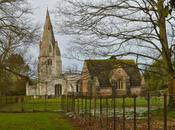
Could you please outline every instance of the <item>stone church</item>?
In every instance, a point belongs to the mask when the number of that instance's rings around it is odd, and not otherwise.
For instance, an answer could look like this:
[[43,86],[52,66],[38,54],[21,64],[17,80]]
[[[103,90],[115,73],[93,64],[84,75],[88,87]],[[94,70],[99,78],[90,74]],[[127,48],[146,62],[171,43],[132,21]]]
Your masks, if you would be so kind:
[[78,90],[77,86],[77,82],[80,78],[80,75],[78,74],[71,74],[73,73],[67,74],[69,73],[63,74],[62,71],[62,65],[60,49],[59,48],[58,43],[55,39],[50,17],[49,12],[47,9],[46,16],[42,38],[39,45],[39,51],[40,49],[38,60],[38,76],[37,85],[27,85],[26,88],[26,95],[53,95],[57,96],[61,95],[66,94],[69,92],[75,92]]
[[110,95],[114,94],[119,96],[126,95],[140,95],[142,90],[143,84],[141,81],[141,75],[139,71],[138,67],[134,60],[105,59],[96,59],[94,60],[85,60],[82,71],[81,78],[81,84],[80,91],[85,94],[98,95]]
[[28,85],[27,83],[26,90],[26,95],[52,95],[56,96],[65,95],[71,93],[87,94],[98,95],[96,94],[105,95],[113,95],[111,94],[121,95],[140,94],[142,85],[141,82],[141,76],[138,68],[136,64],[133,60],[119,60],[115,59],[85,60],[83,68],[81,74],[75,73],[62,73],[62,66],[61,55],[59,47],[57,42],[55,39],[52,25],[48,10],[47,10],[43,33],[42,38],[39,45],[39,49],[40,51],[38,59],[38,77],[36,85]]

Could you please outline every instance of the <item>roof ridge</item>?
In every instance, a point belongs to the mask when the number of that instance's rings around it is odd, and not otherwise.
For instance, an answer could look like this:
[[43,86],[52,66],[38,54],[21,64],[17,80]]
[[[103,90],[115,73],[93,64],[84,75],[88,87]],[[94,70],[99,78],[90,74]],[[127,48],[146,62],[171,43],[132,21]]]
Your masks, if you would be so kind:
[[92,59],[88,60],[85,60],[86,63],[91,62],[95,63],[102,62],[100,63],[104,62],[102,63],[112,62],[116,63],[119,62],[127,64],[127,63],[130,64],[136,64],[135,60],[131,59],[97,59],[91,60]]
[[97,60],[101,61],[99,60],[104,61],[117,60],[115,61],[120,60],[126,60],[135,61],[132,59],[87,59],[84,61],[99,61]]

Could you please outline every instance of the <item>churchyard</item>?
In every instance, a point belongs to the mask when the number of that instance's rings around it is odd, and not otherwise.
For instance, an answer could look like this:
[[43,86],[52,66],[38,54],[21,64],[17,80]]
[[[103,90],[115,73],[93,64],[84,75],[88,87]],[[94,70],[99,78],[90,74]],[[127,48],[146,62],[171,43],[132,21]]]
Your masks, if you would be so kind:
[[[55,129],[66,130],[70,125],[70,130],[74,128],[82,130],[119,130],[173,130],[175,126],[175,111],[168,108],[168,95],[157,96],[153,96],[147,95],[143,97],[129,96],[131,97],[115,97],[111,96],[107,97],[102,96],[98,97],[94,97],[85,95],[80,96],[76,95],[68,95],[66,96],[59,97],[39,96],[8,96],[0,97],[0,106],[1,118],[2,122],[5,122],[3,127],[7,127],[6,122],[7,124],[9,120],[5,118],[11,118],[12,122],[15,124],[21,123],[25,125],[28,121],[28,123],[35,121],[37,122],[30,126],[26,129],[32,130],[34,126],[38,124],[38,129],[46,128],[55,130]],[[44,121],[48,122],[52,122],[53,127],[47,126],[40,126]],[[62,124],[61,121],[66,122],[65,125],[60,125],[66,128],[58,128],[61,127],[57,124]],[[13,124],[9,126],[9,130],[12,130]],[[27,120],[22,121],[20,117]],[[23,125],[21,125],[21,129],[23,129]],[[41,118],[41,119],[34,118],[36,117]],[[10,115],[8,117],[5,115]]]
[[[175,130],[175,30],[175,0],[70,0],[5,0],[0,0],[0,130]],[[45,23],[42,17],[45,9]],[[160,93],[151,95],[150,91]],[[54,15],[53,19],[49,17]]]

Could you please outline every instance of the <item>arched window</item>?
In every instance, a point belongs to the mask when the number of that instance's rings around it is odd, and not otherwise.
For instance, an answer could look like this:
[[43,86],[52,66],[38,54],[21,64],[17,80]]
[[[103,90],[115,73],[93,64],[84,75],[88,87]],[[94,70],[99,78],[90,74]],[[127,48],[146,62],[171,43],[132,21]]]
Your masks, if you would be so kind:
[[52,60],[50,59],[48,59],[48,65],[52,65]]
[[117,85],[116,83],[117,89],[123,89],[123,81],[124,80],[120,79],[118,80],[117,81]]
[[55,96],[59,96],[62,95],[62,85],[60,84],[56,84],[55,87]]

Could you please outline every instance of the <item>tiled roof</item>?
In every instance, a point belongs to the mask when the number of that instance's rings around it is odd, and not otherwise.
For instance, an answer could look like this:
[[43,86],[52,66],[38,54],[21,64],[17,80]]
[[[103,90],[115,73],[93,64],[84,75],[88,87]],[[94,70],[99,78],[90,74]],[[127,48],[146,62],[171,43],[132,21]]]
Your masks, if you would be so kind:
[[85,62],[87,66],[89,73],[92,76],[97,76],[101,87],[106,87],[111,86],[109,80],[109,75],[111,71],[112,70],[120,67],[124,69],[129,77],[130,77],[130,83],[131,87],[134,86],[140,86],[141,80],[141,76],[138,68],[134,60],[124,60],[108,59],[106,60],[85,60]]

